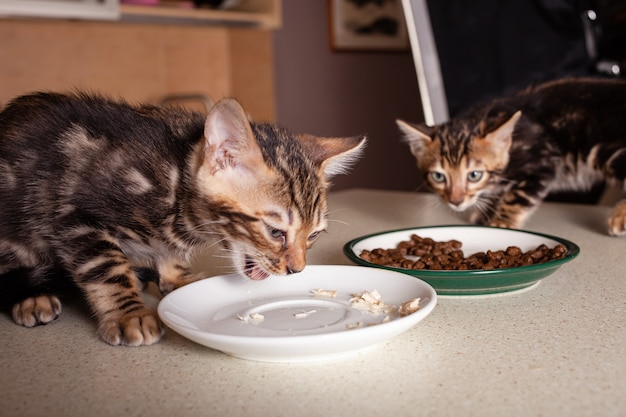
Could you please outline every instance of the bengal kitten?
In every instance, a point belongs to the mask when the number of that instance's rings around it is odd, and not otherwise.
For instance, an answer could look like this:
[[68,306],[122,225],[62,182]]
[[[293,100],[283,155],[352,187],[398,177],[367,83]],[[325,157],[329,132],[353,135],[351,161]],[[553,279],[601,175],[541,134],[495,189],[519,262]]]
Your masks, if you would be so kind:
[[[550,192],[560,190],[588,191],[596,182],[603,180],[619,182],[623,188],[626,177],[626,80],[585,78],[568,78],[530,87],[516,94],[476,106],[463,116],[433,127],[397,121],[427,182],[448,206],[457,211],[470,210],[472,222],[498,227],[521,228],[527,219]],[[608,232],[612,235],[626,234],[626,199],[615,206],[608,220]]]
[[145,281],[154,278],[163,294],[199,278],[191,273],[190,261],[196,252],[219,239],[230,253],[236,269],[253,280],[299,272],[305,267],[305,252],[326,228],[326,194],[330,177],[345,170],[359,154],[365,143],[364,137],[330,138],[293,134],[275,124],[250,123],[242,106],[234,99],[221,99],[206,116],[179,109],[126,104],[91,94],[36,93],[14,99],[0,114],[0,294],[11,303],[14,322],[29,327],[48,323],[60,316],[61,302],[53,290],[65,276],[80,288],[98,321],[98,336],[111,345],[149,345],[158,341],[164,329],[153,312],[146,308],[140,296]]

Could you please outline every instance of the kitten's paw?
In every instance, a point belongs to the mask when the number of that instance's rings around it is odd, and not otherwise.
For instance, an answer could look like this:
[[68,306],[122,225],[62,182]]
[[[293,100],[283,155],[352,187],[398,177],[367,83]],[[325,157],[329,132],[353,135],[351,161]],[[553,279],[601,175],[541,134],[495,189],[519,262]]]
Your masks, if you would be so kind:
[[505,228],[513,228],[513,226],[507,221],[501,218],[485,218],[479,215],[476,217],[471,218],[473,224],[492,227]]
[[56,319],[60,314],[62,309],[60,300],[56,296],[50,295],[42,295],[28,298],[14,305],[12,311],[12,317],[17,324],[29,327],[46,324]]
[[614,207],[608,220],[608,231],[609,235],[616,236],[620,236],[626,234],[626,200],[620,202]]
[[514,228],[514,227],[509,220],[498,217],[487,217],[479,212],[475,212],[470,215],[469,220],[472,224],[494,227],[503,228]]
[[162,325],[153,313],[146,309],[142,309],[121,317],[117,320],[108,320],[101,322],[98,330],[98,334],[101,339],[110,344],[116,346],[120,345],[133,346],[151,345],[159,341],[164,332]]
[[474,211],[469,214],[468,220],[473,224],[485,224],[485,220],[483,216],[480,211]]
[[511,225],[510,223],[496,219],[487,223],[488,226],[500,228],[518,228],[514,225]]
[[186,275],[178,276],[174,278],[161,277],[159,284],[159,290],[163,296],[168,294],[176,289],[188,284],[196,281],[205,277],[205,275],[195,274],[188,274]]

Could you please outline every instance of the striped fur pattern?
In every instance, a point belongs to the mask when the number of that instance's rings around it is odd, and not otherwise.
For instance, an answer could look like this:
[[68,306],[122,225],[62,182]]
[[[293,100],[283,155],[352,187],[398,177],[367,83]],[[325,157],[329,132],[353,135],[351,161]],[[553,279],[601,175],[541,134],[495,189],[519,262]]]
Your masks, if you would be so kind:
[[[533,212],[550,192],[561,190],[585,191],[601,180],[618,183],[624,189],[626,176],[626,126],[622,120],[626,115],[626,81],[616,79],[568,78],[530,87],[516,94],[476,106],[463,116],[433,127],[397,121],[428,184],[450,208],[456,211],[469,211],[474,222],[498,227],[521,228]],[[612,235],[626,234],[626,203],[619,203],[608,219],[608,232]]]
[[98,322],[98,335],[111,345],[148,345],[158,341],[164,331],[153,312],[148,310],[139,296],[147,281],[155,281],[163,294],[199,278],[191,272],[190,261],[197,251],[219,241],[231,257],[236,270],[257,281],[273,274],[281,275],[299,272],[306,266],[306,251],[326,228],[326,192],[331,176],[345,169],[361,151],[365,138],[327,138],[294,134],[274,124],[250,123],[241,105],[233,99],[220,100],[206,116],[178,109],[129,104],[89,94],[38,93],[14,99],[0,114],[0,293],[17,323],[29,327],[50,322],[61,314],[61,302],[54,290],[64,280],[81,289]]

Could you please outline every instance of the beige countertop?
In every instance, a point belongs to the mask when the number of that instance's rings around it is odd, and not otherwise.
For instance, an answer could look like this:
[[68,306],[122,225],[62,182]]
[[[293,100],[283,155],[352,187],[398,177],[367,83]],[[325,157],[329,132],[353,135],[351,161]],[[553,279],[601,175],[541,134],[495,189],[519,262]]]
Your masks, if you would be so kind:
[[[407,332],[387,342],[340,360],[300,364],[255,362],[234,358],[188,341],[170,330],[158,345],[138,348],[111,347],[96,339],[95,326],[82,302],[67,303],[59,321],[31,330],[14,325],[8,316],[0,314],[0,417],[59,416],[325,416],[622,416],[626,415],[626,238],[609,238],[604,227],[610,207],[555,204],[543,204],[525,229],[556,235],[576,242],[581,248],[580,256],[526,292],[488,297],[441,297],[431,315]],[[440,205],[432,195],[369,190],[346,190],[329,195],[330,231],[323,236],[309,253],[309,264],[350,264],[341,251],[347,240],[370,233],[406,227],[464,223]],[[205,260],[198,266],[211,275],[222,274],[225,266],[224,261]],[[154,306],[159,299],[147,294],[148,301]]]

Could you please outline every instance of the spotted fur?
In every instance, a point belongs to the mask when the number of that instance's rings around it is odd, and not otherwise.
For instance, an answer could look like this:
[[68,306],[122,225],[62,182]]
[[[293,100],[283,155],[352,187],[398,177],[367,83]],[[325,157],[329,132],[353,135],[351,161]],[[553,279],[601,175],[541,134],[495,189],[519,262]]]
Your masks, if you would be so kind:
[[[520,228],[549,193],[558,190],[586,191],[601,180],[618,182],[624,189],[626,176],[626,128],[623,119],[626,115],[626,81],[615,79],[569,78],[530,87],[514,95],[494,100],[474,107],[464,116],[433,127],[397,121],[427,182],[450,207],[457,211],[472,211],[471,218],[477,223],[501,227]],[[623,203],[615,208],[609,220],[608,230],[611,235],[626,234],[626,211]]]
[[326,227],[326,194],[329,178],[350,164],[363,147],[364,138],[326,138],[294,134],[274,124],[250,123],[239,103],[229,98],[216,103],[207,117],[180,109],[127,104],[94,95],[38,93],[14,99],[0,114],[0,295],[11,307],[15,322],[28,327],[51,322],[61,313],[61,303],[54,290],[64,279],[80,288],[98,321],[98,336],[111,345],[148,345],[158,341],[164,331],[153,312],[148,310],[139,296],[146,281],[156,281],[163,294],[199,278],[192,274],[189,262],[197,251],[219,240],[229,253],[237,270],[253,279],[298,272],[306,266],[306,251]]

